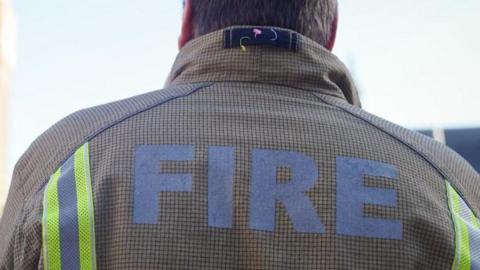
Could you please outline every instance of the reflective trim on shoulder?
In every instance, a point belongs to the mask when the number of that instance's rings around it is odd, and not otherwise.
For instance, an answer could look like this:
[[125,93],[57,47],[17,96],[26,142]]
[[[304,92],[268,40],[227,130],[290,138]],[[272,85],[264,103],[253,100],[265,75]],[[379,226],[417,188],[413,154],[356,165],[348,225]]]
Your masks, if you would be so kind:
[[448,181],[446,184],[447,190],[449,208],[451,212],[455,229],[455,257],[452,269],[455,270],[480,270],[480,222],[471,209],[467,205],[466,203]]
[[42,225],[44,266],[46,270],[59,270],[63,269],[82,270],[96,270],[95,238],[94,227],[94,208],[90,174],[89,159],[89,152],[88,143],[86,143],[75,152],[50,179],[44,193]]

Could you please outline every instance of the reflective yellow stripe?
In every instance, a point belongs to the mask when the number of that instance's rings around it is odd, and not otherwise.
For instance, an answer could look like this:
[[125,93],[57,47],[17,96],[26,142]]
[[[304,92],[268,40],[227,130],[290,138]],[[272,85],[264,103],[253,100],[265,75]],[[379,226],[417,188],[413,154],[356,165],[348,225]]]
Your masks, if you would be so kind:
[[[88,144],[85,144],[74,153],[51,178],[45,190],[43,203],[44,208],[42,221],[44,266],[46,270],[96,270],[94,222],[94,211],[89,162],[89,157]],[[76,212],[76,216],[71,214]]]
[[80,270],[85,270],[96,269],[95,254],[94,216],[90,174],[89,167],[89,157],[88,144],[84,144],[75,154],[75,177],[77,193],[77,211],[78,217],[80,261]]
[[46,188],[44,195],[44,199],[43,224],[42,228],[43,236],[44,265],[46,270],[61,270],[60,241],[59,214],[58,189],[58,180],[61,174],[60,169],[50,178],[49,183]]
[[[471,270],[472,264],[471,257],[469,225],[470,219],[473,214],[470,209],[466,208],[461,204],[464,203],[462,199],[448,181],[447,183],[447,192],[448,196],[449,206],[454,224],[455,232],[455,257],[454,262],[452,268],[454,270]],[[465,219],[466,214],[469,218]]]

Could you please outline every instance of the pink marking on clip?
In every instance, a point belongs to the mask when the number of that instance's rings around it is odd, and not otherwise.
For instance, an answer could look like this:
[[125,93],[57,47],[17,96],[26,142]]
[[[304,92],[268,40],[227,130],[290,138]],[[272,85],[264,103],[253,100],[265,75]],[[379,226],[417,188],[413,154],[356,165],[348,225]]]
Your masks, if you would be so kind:
[[257,37],[257,36],[262,34],[262,30],[255,28],[254,30],[253,28],[254,36],[256,39]]

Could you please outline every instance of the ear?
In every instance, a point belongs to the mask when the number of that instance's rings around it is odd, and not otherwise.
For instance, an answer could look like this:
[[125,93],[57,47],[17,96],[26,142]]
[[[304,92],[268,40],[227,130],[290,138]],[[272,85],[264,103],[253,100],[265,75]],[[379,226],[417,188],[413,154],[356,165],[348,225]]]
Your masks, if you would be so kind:
[[332,23],[331,28],[330,37],[325,46],[326,49],[330,51],[332,51],[333,48],[335,44],[337,31],[338,27],[338,23],[339,17],[338,7],[336,8],[335,17]]
[[178,48],[180,49],[189,41],[194,38],[193,29],[193,13],[191,1],[193,0],[185,0],[184,3],[182,22],[181,32],[178,41]]

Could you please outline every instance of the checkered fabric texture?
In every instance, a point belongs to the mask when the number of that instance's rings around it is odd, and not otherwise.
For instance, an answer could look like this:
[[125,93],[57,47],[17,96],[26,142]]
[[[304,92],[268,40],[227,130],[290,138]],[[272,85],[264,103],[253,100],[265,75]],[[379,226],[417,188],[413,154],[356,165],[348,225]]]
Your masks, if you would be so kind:
[[[117,102],[84,110],[70,115],[40,136],[17,163],[5,211],[0,223],[0,269],[41,269],[41,225],[43,192],[50,176],[85,142],[89,142],[95,211],[96,247],[98,269],[419,269],[451,269],[454,258],[454,227],[448,205],[445,180],[449,181],[476,214],[480,213],[480,177],[463,159],[443,145],[372,115],[361,109],[357,93],[346,68],[336,57],[313,41],[299,34],[298,52],[269,46],[248,46],[245,50],[224,48],[224,31],[217,31],[191,41],[180,52],[164,89]],[[326,229],[325,234],[312,234],[295,232],[283,204],[277,203],[275,232],[256,231],[248,227],[251,168],[251,153],[254,148],[300,152],[315,160],[320,172],[318,183],[307,193]],[[364,205],[364,212],[367,217],[397,219],[403,221],[403,240],[395,240],[336,235],[336,167],[335,160],[338,155],[392,164],[398,168],[399,181],[387,181],[373,177],[365,177],[365,185],[375,187],[395,189],[398,195],[398,207]],[[133,217],[135,148],[140,145],[157,145],[162,144],[196,145],[195,161],[165,163],[163,170],[193,174],[193,192],[164,192],[159,197],[158,225],[134,224]],[[208,227],[207,200],[208,146],[235,146],[234,202],[233,229],[224,229]],[[280,169],[281,181],[288,180],[289,171]]]

